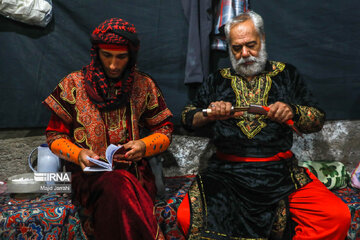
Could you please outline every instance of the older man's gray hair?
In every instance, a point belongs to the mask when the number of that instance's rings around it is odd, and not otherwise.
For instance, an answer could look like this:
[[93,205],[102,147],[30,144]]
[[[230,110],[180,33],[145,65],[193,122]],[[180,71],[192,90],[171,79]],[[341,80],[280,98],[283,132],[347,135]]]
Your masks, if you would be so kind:
[[231,27],[236,24],[239,23],[243,22],[250,19],[254,24],[255,27],[261,38],[263,38],[265,34],[264,27],[264,25],[262,17],[258,14],[252,11],[247,11],[249,12],[240,13],[242,14],[236,16],[226,23],[225,28],[225,32],[226,38],[228,42],[230,41],[230,37],[229,36]]

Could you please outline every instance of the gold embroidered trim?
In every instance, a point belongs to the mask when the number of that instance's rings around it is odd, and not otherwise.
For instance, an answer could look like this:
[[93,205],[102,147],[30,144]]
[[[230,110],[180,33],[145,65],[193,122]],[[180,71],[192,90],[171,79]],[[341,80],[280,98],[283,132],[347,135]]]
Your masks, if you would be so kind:
[[133,140],[137,139],[135,135],[135,129],[136,129],[134,125],[134,120],[133,105],[131,98],[129,102],[130,106],[130,116],[131,122],[132,134],[132,138]]
[[[76,119],[79,124],[83,126],[84,127],[80,127],[76,129],[79,133],[82,129],[84,132],[84,137],[80,139],[82,139],[83,140],[78,142],[84,142],[84,140],[86,145],[90,150],[94,151],[94,149],[91,144],[89,144],[87,136],[86,128],[84,126],[86,126],[84,122],[80,120],[80,116],[78,108],[75,106],[74,108],[76,112]],[[105,130],[105,126],[103,123],[102,129],[103,133]],[[74,132],[74,139],[75,137],[75,130]],[[103,156],[99,156],[104,158],[106,158]],[[99,124],[98,127],[100,126]]]
[[[121,109],[116,109],[110,112],[104,112],[104,121],[107,126],[108,131],[115,131],[121,128],[122,129],[126,130],[126,107],[125,107]],[[112,112],[115,111],[116,113]]]
[[[268,94],[271,88],[272,81],[269,75],[262,75],[258,76],[253,80],[254,84],[253,89],[248,89],[245,81],[241,76],[232,75],[229,68],[221,70],[221,74],[224,78],[231,79],[231,85],[235,94],[236,98],[236,106],[246,106],[250,104],[255,104],[267,106]],[[260,115],[256,115],[245,112],[243,116],[237,118],[241,120],[237,124],[245,135],[250,139],[254,137],[258,133],[262,130],[261,129],[267,126],[264,120],[267,117]]]
[[[70,123],[72,121],[72,117],[68,111],[63,107],[53,95],[49,95],[51,96],[44,101],[50,106],[54,106],[56,104],[61,108],[63,112],[67,117],[67,119],[63,119],[68,123]],[[52,109],[54,109],[53,107]]]
[[311,133],[316,131],[321,130],[322,127],[324,123],[324,113],[313,107],[295,105],[296,109],[296,113],[301,116],[300,117],[296,124],[303,133]]
[[183,124],[186,124],[186,116],[188,112],[196,109],[197,108],[193,105],[189,105],[185,107],[181,114],[181,119]]
[[159,233],[159,224],[157,222],[157,229],[155,239],[158,239]]
[[202,205],[201,196],[197,180],[195,180],[192,184],[189,190],[188,194],[191,207],[191,226],[188,240],[195,240],[200,238],[201,230],[203,226],[203,209]]
[[86,141],[86,132],[84,127],[78,127],[80,128],[76,128],[74,131],[74,134],[73,135],[76,141],[77,142],[81,143],[85,141]]
[[[207,209],[206,198],[204,190],[202,178],[200,174],[198,174],[198,178],[200,183],[201,191],[203,203],[204,208],[203,208],[205,211],[205,216],[207,220],[208,217],[208,213]],[[204,223],[206,223],[205,227],[207,228],[207,221]]]
[[[285,69],[285,63],[270,61],[273,71],[258,75],[250,82],[248,82],[240,76],[234,75],[231,74],[230,68],[221,69],[220,72],[223,77],[231,80],[231,85],[234,91],[236,98],[236,106],[245,106],[251,104],[255,104],[267,106],[268,95],[271,88],[272,82],[271,77],[274,77]],[[266,127],[266,123],[264,122],[265,116],[250,114],[249,115],[246,111],[243,116],[237,118],[241,120],[237,124],[241,129],[244,134],[250,139],[260,132],[262,128]],[[250,88],[246,85],[254,85]]]
[[72,99],[72,100],[68,98],[67,97],[67,93],[65,91],[63,86],[62,85],[62,81],[61,83],[60,81],[59,86],[62,91],[60,94],[60,98],[67,102],[71,104],[75,104],[76,102],[76,100],[74,92],[76,91],[76,87],[72,87],[70,91]]
[[311,182],[312,180],[306,172],[304,168],[299,166],[295,166],[289,171],[291,171],[291,175],[293,179],[292,179],[296,190],[297,189],[298,189],[305,186],[307,184]]
[[276,217],[272,227],[271,234],[271,239],[282,239],[283,237],[284,232],[286,228],[287,222],[287,213],[286,204],[285,200],[280,200],[276,212]]
[[171,114],[170,110],[167,108],[165,108],[165,109],[158,113],[152,117],[150,118],[146,118],[146,119],[149,123],[153,124],[154,119],[156,121],[158,117],[160,117],[164,115],[168,114],[169,117]]
[[158,102],[156,101],[157,102],[153,105],[151,105],[148,103],[152,101],[151,96],[150,92],[149,94],[148,92],[146,96],[146,101],[145,103],[147,107],[148,110],[150,110],[154,109],[159,106]]
[[276,76],[276,75],[284,70],[286,65],[283,63],[282,62],[270,61],[270,63],[272,66],[273,71],[266,74],[270,77],[272,77]]
[[66,134],[60,134],[59,132],[53,131],[49,131],[47,132],[46,133],[46,139],[49,147],[51,148],[51,145],[55,140],[63,138],[66,139],[71,140],[69,136]]
[[[217,238],[212,238],[201,236],[202,229],[207,227],[206,220],[204,224],[204,219],[207,219],[208,214],[207,213],[206,198],[203,189],[203,185],[200,173],[198,176],[198,182],[196,179],[191,186],[188,192],[190,201],[191,209],[191,227],[188,240],[205,239],[215,239]],[[229,236],[225,234],[207,230],[203,232],[220,236],[221,237],[226,237],[230,239],[239,240],[268,240],[268,238],[251,238],[235,237]],[[205,218],[203,217],[205,212]]]

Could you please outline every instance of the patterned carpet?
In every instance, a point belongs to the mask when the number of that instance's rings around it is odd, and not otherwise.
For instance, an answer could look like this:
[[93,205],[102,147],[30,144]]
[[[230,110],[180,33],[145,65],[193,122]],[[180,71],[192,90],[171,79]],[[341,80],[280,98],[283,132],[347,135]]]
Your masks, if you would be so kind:
[[[69,196],[64,194],[52,194],[40,195],[32,199],[16,199],[8,194],[0,194],[0,240],[15,239],[40,239],[57,239],[61,240],[66,239],[88,239],[82,226],[78,210],[71,202]],[[162,230],[167,240],[183,240],[184,237],[176,224],[176,212],[179,205],[186,193],[195,176],[187,176],[185,177],[174,177],[165,179],[165,195],[156,201],[156,215]],[[352,215],[352,224],[348,234],[348,240],[353,240],[360,239],[360,191],[352,188],[347,187],[333,192],[343,200],[348,205]]]
[[14,199],[8,194],[0,195],[0,239],[4,240],[11,239],[17,240],[24,239],[38,240],[47,239],[87,239],[81,227],[80,219],[78,215],[76,207],[72,205],[68,195],[63,195],[49,194],[41,196],[31,200]]
[[352,218],[351,224],[350,228],[348,232],[348,240],[359,240],[360,238],[360,190],[353,188],[348,187],[337,190],[332,191],[345,202],[348,206],[350,210]]
[[176,213],[179,206],[182,200],[186,196],[187,191],[194,179],[194,176],[188,176],[186,177],[178,177],[166,178],[165,181],[166,191],[165,195],[162,199],[158,199],[156,205],[156,212],[155,212],[157,219],[166,239],[169,240],[182,240],[186,238],[184,236],[177,226],[176,221]]

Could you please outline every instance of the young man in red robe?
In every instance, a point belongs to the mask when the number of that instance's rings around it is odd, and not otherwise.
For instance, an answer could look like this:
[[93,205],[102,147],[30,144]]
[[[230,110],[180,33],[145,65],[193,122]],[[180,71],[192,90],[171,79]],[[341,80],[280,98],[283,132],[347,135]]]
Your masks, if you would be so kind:
[[[166,150],[170,143],[173,125],[170,121],[172,114],[167,107],[162,93],[152,78],[136,68],[137,55],[139,48],[139,42],[134,25],[119,18],[112,18],[101,23],[93,32],[91,36],[92,47],[90,64],[77,71],[71,73],[60,81],[53,92],[44,100],[44,104],[51,110],[52,114],[46,132],[47,141],[51,150],[61,158],[65,160],[66,171],[72,172],[72,194],[74,201],[91,212],[96,239],[158,239],[162,237],[153,212],[153,203],[156,191],[153,174],[145,157],[151,156]],[[89,162],[88,157],[97,159],[104,158],[106,149],[111,144],[122,145],[124,150],[114,156],[114,171],[90,173],[83,172],[84,168],[93,165]],[[143,138],[140,132],[144,128],[151,134]]]

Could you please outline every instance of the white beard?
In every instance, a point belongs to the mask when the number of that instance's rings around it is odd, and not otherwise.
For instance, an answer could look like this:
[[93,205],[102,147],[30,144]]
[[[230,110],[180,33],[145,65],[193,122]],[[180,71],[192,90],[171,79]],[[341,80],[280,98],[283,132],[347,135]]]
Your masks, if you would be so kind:
[[[261,43],[261,49],[260,49],[258,57],[250,56],[246,58],[241,58],[238,60],[234,59],[236,58],[229,47],[229,54],[232,66],[235,71],[242,76],[247,77],[251,76],[255,76],[257,75],[265,69],[265,67],[267,59],[267,55],[265,43],[263,40]],[[248,65],[243,64],[250,61],[255,63]]]

